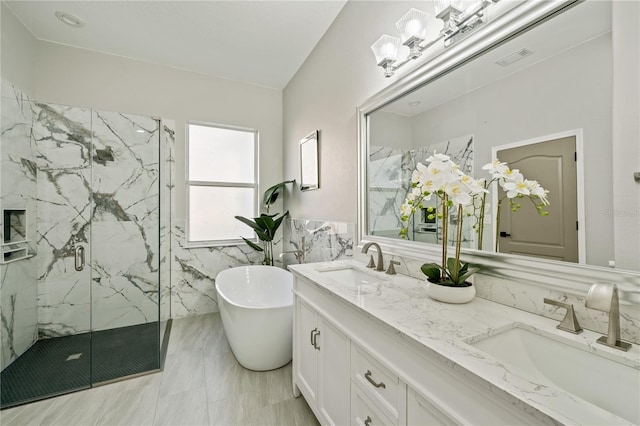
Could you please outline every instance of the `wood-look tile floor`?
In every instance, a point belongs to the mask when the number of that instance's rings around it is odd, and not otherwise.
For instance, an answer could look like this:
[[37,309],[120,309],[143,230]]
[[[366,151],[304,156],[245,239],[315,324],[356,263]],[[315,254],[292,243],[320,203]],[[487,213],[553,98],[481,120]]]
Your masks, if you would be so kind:
[[319,424],[303,397],[293,397],[291,364],[277,370],[266,372],[254,372],[245,369],[238,364],[230,350],[222,326],[219,314],[208,314],[174,320],[164,368],[162,372],[99,387],[0,411],[0,424],[4,426],[15,425],[239,425],[315,426]]

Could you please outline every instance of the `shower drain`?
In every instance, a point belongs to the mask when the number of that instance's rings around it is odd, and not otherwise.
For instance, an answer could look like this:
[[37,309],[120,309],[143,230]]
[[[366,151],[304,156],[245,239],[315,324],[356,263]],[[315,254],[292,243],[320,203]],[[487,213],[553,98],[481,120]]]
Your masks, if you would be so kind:
[[70,355],[66,358],[66,361],[76,360],[79,359],[82,354],[83,353],[78,353]]

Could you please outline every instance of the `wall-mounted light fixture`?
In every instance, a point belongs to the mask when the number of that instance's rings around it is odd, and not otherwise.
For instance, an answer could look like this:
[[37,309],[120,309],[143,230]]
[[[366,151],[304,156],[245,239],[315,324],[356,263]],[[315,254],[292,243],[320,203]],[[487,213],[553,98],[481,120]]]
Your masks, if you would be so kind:
[[[384,69],[384,77],[391,77],[396,70],[411,60],[417,58],[427,49],[442,39],[445,47],[449,46],[459,34],[467,32],[475,28],[484,21],[484,9],[500,0],[476,0],[470,4],[469,0],[435,0],[436,18],[444,22],[444,26],[437,36],[431,40],[427,40],[427,30],[429,26],[434,24],[435,19],[425,12],[412,8],[395,24],[400,34],[400,38],[387,35],[382,35],[371,47],[375,55],[377,64]],[[409,53],[407,57],[399,61],[398,57],[401,44],[409,48]]]

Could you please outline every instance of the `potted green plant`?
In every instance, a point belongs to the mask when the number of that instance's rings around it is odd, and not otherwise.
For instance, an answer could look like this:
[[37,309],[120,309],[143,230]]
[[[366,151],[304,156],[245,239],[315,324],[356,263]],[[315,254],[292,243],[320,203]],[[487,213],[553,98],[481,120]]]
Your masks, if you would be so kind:
[[[427,294],[434,299],[452,303],[464,303],[472,300],[475,295],[475,288],[466,280],[479,269],[476,265],[460,262],[460,250],[462,226],[465,213],[465,207],[473,205],[473,198],[487,191],[482,183],[463,173],[458,166],[447,155],[435,153],[424,161],[428,164],[418,163],[411,180],[411,190],[401,208],[401,218],[403,225],[400,233],[403,238],[407,237],[410,218],[418,209],[426,208],[424,203],[434,200],[436,206],[429,207],[427,212],[430,220],[437,216],[441,224],[442,246],[441,263],[424,263],[420,269],[427,277]],[[453,257],[448,257],[449,227],[451,209],[457,213],[455,235],[455,253]]]
[[264,212],[258,217],[253,218],[253,220],[240,216],[233,216],[237,219],[249,226],[255,231],[256,235],[262,244],[261,246],[246,238],[242,237],[245,242],[252,248],[257,251],[264,253],[264,257],[263,264],[274,266],[273,246],[273,242],[277,232],[286,216],[290,215],[288,211],[278,217],[277,213],[273,214],[269,214],[270,206],[274,204],[281,192],[288,183],[294,183],[296,180],[289,180],[277,184],[267,189],[263,195],[262,204],[266,209],[266,215]]

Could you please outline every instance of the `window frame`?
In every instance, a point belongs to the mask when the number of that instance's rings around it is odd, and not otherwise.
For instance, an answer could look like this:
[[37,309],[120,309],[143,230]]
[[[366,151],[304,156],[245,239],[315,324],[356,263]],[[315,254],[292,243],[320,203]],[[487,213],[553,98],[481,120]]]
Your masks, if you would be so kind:
[[[190,234],[190,188],[195,186],[212,187],[243,188],[253,188],[253,217],[257,217],[260,212],[259,185],[259,132],[257,129],[199,121],[187,121],[185,124],[185,177],[186,203],[184,240],[185,248],[197,248],[230,246],[234,246],[246,244],[242,238],[232,239],[204,240],[192,241]],[[232,182],[200,181],[193,181],[189,179],[190,155],[190,143],[189,130],[191,125],[244,132],[253,134],[254,168],[254,183]],[[257,236],[253,231],[253,237],[248,239],[257,243]]]

